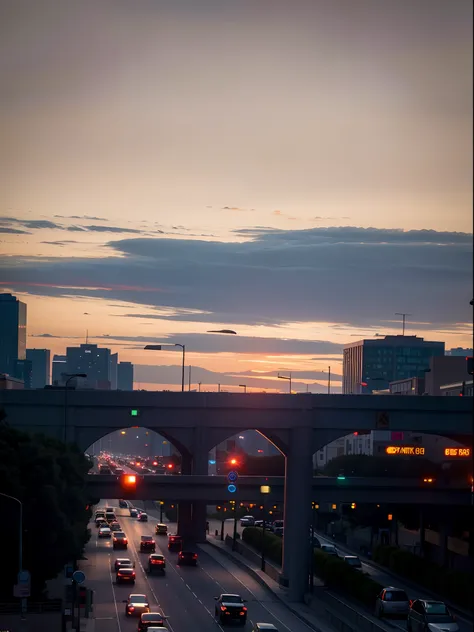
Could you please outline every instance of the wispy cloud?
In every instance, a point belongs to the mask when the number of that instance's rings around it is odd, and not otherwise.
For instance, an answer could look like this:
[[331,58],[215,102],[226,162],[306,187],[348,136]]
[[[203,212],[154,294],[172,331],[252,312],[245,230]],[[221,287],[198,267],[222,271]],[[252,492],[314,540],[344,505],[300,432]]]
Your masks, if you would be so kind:
[[18,235],[23,234],[32,234],[30,233],[32,232],[5,226],[0,226],[0,233],[7,234],[14,234]]
[[53,218],[68,219],[88,220],[91,221],[103,221],[105,222],[110,221],[106,218],[93,216],[84,215],[82,216],[74,215],[54,215]]

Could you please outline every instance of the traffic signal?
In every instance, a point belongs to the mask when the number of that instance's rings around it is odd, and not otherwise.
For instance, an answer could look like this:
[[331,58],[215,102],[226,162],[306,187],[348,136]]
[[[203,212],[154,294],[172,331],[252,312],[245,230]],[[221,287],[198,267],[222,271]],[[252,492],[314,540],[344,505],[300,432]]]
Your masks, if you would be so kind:
[[125,496],[127,492],[133,495],[137,491],[137,487],[143,479],[143,476],[139,476],[134,474],[122,474],[119,479],[120,485],[123,491]]
[[467,372],[469,375],[473,375],[474,373],[474,357],[466,357],[467,367]]
[[387,519],[388,521],[392,521],[393,520],[393,516],[392,514],[388,514]]
[[228,460],[228,465],[233,466],[231,467],[235,468],[239,466],[239,460],[235,457],[230,457]]
[[434,482],[435,480],[434,478],[430,477],[425,477],[423,480],[424,483],[426,483],[430,484]]
[[351,509],[356,509],[356,503],[351,503]]
[[87,604],[87,592],[88,592],[86,587],[82,585],[79,586],[78,594],[78,598],[79,606],[85,608]]

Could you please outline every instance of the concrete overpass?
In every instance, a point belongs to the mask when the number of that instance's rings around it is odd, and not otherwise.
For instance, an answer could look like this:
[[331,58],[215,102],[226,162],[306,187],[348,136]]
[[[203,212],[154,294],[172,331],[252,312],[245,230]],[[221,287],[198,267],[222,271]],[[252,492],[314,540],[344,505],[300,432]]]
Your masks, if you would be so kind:
[[[175,445],[182,455],[182,474],[187,475],[208,475],[208,451],[228,438],[250,428],[257,430],[275,444],[286,457],[285,502],[285,540],[283,560],[283,575],[289,584],[289,598],[299,602],[304,596],[309,569],[307,550],[307,535],[311,524],[312,458],[315,452],[332,441],[353,432],[366,430],[415,431],[446,436],[467,446],[472,444],[472,398],[444,397],[394,397],[367,395],[296,395],[212,393],[70,390],[59,389],[0,391],[0,408],[4,409],[8,424],[20,430],[41,433],[76,443],[83,451],[110,432],[140,425],[157,432]],[[183,530],[191,530],[198,541],[205,539],[206,503],[202,501],[183,502],[180,507],[180,519]]]
[[[237,483],[238,489],[237,493],[228,493],[227,488],[228,483],[226,476],[146,475],[137,477],[138,481],[136,491],[125,490],[121,485],[119,477],[112,475],[89,475],[86,479],[87,491],[91,499],[116,498],[123,498],[127,500],[159,500],[178,503],[184,501],[202,501],[208,504],[214,504],[228,500],[255,502],[261,502],[262,496],[259,489],[263,485],[270,485],[271,491],[266,497],[269,502],[284,502],[285,477],[240,476]],[[321,504],[328,503],[375,503],[450,506],[468,506],[471,502],[471,492],[467,482],[447,485],[437,483],[424,485],[419,479],[364,478],[356,477],[340,480],[328,477],[313,477],[311,500]]]

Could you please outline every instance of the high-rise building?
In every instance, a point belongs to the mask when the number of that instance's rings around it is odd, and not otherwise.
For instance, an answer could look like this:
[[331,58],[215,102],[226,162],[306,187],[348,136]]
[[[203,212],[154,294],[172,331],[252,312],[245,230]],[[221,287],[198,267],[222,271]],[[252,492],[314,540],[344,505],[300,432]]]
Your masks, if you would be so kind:
[[55,354],[53,357],[52,366],[52,386],[64,386],[65,381],[64,376],[67,372],[67,359],[65,355],[59,355]]
[[23,381],[25,389],[32,389],[32,361],[25,359],[21,359],[16,362],[14,373],[15,377]]
[[4,373],[15,377],[18,370],[18,361],[26,360],[26,332],[27,310],[26,304],[20,301],[14,296],[8,293],[2,293],[0,296],[0,373]]
[[111,385],[110,386],[111,390],[117,390],[118,376],[118,353],[110,354],[110,381]]
[[130,362],[119,362],[117,369],[117,386],[118,390],[130,391],[133,390],[134,382],[134,365]]
[[26,349],[26,359],[31,362],[32,367],[31,384],[31,388],[35,389],[40,388],[44,388],[44,386],[51,384],[51,355],[49,349]]
[[388,389],[391,382],[411,377],[424,377],[425,371],[429,368],[430,358],[437,356],[444,356],[445,350],[445,342],[424,341],[423,337],[396,335],[373,340],[363,340],[345,345],[343,360],[343,394],[369,394],[376,390]]
[[68,347],[66,350],[66,356],[67,360],[66,365],[68,374],[86,374],[87,376],[82,384],[87,388],[93,388],[103,390],[110,390],[111,385],[110,378],[110,349],[106,348],[101,348],[94,344],[87,344],[82,344],[78,347]]

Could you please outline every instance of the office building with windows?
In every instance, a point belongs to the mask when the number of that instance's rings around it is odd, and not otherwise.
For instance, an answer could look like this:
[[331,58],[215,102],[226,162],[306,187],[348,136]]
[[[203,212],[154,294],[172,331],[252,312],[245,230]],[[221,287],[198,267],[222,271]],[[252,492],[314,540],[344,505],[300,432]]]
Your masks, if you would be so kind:
[[31,389],[43,388],[46,386],[51,384],[51,355],[49,349],[26,349],[26,358],[31,364]]
[[423,377],[430,366],[430,358],[445,355],[445,342],[425,341],[422,337],[412,336],[395,335],[377,339],[363,340],[345,345],[343,353],[343,394],[370,394],[374,391],[387,390],[391,382],[414,377]]
[[26,304],[19,300],[14,296],[8,293],[2,293],[0,296],[0,373],[7,374],[13,377],[21,377],[16,374],[22,368],[18,361],[22,361],[26,360],[26,338],[27,308]]
[[118,390],[130,391],[133,390],[134,384],[134,365],[130,362],[119,362],[117,366],[117,386]]
[[68,347],[66,351],[66,365],[68,374],[85,374],[88,376],[81,383],[82,387],[104,390],[111,390],[110,372],[111,360],[110,361],[111,351],[107,348],[101,348],[94,344],[82,344],[78,347]]
[[67,359],[65,355],[60,355],[56,354],[53,356],[51,373],[52,377],[52,386],[64,386],[64,376],[67,372]]
[[111,390],[117,390],[118,384],[118,353],[110,354],[110,386]]

